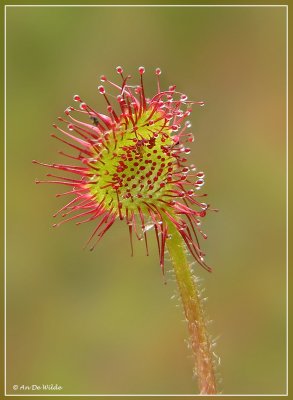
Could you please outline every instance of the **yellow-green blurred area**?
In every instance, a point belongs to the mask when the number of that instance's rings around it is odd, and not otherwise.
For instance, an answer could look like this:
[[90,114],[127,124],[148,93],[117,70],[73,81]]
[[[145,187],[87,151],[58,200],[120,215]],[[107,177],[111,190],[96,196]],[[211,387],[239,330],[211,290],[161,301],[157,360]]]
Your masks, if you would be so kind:
[[187,328],[169,263],[165,279],[160,269],[154,232],[150,235],[150,257],[145,256],[144,242],[135,241],[135,256],[131,257],[127,226],[124,222],[116,222],[93,252],[82,248],[96,225],[67,223],[57,229],[52,228],[54,212],[65,204],[66,198],[56,198],[54,194],[66,191],[59,185],[34,185],[35,178],[44,179],[49,170],[32,164],[33,159],[49,163],[63,160],[57,152],[68,148],[48,135],[55,132],[52,126],[68,105],[75,105],[71,97],[77,93],[89,104],[101,112],[105,111],[105,102],[97,90],[99,75],[104,74],[116,81],[120,81],[115,69],[118,64],[138,82],[137,68],[142,65],[146,67],[145,80],[147,96],[156,91],[154,68],[162,68],[162,88],[174,84],[192,100],[206,100],[205,107],[194,107],[191,119],[195,140],[188,160],[206,173],[206,184],[202,191],[208,193],[208,202],[221,212],[210,212],[203,222],[203,230],[210,236],[202,245],[207,254],[207,262],[214,267],[211,275],[196,265],[196,274],[203,279],[206,313],[213,322],[209,326],[212,337],[216,339],[215,351],[221,361],[217,371],[222,379],[218,389],[226,394],[282,394],[286,390],[285,301],[286,276],[285,259],[285,95],[286,11],[284,7],[105,8],[9,7],[7,11],[7,381],[8,393],[13,393],[12,385],[55,384],[63,386],[62,394],[130,394],[197,393],[197,384],[192,375],[193,360],[186,344]]

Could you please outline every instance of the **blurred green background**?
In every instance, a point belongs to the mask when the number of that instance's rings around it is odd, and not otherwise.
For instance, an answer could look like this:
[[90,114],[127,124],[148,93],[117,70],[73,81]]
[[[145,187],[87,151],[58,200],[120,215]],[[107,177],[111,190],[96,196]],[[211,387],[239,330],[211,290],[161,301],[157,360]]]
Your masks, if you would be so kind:
[[106,109],[102,97],[97,94],[97,79],[102,73],[117,80],[115,66],[120,65],[134,76],[138,66],[145,65],[147,92],[150,96],[155,89],[154,67],[161,66],[163,87],[175,84],[193,100],[206,100],[206,107],[195,107],[192,116],[193,130],[196,138],[190,158],[207,176],[205,190],[209,195],[209,202],[221,212],[208,214],[203,226],[210,238],[204,244],[208,263],[215,268],[211,275],[196,266],[197,275],[202,278],[208,300],[205,310],[213,321],[210,330],[217,343],[216,352],[222,360],[218,372],[222,378],[219,388],[225,394],[273,394],[285,392],[285,102],[285,8],[11,8],[7,9],[7,322],[7,393],[13,393],[12,385],[57,383],[64,387],[62,394],[125,393],[197,393],[196,381],[192,376],[192,358],[185,342],[187,329],[178,299],[170,300],[177,289],[171,272],[166,273],[167,286],[160,270],[154,236],[150,242],[151,255],[146,257],[143,243],[135,242],[135,257],[131,258],[127,229],[124,223],[116,223],[93,252],[81,249],[94,226],[66,224],[54,231],[52,214],[63,204],[63,200],[54,197],[61,187],[33,184],[36,177],[42,179],[48,171],[31,164],[32,159],[48,162],[61,160],[57,151],[65,148],[49,137],[51,125],[67,106],[72,104],[72,96],[77,93],[98,110]]

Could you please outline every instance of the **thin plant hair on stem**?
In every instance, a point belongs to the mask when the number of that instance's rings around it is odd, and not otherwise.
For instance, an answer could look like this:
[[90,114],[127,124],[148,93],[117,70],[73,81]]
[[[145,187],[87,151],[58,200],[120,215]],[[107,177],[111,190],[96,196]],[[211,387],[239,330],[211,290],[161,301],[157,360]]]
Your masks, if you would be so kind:
[[173,223],[167,220],[169,236],[167,240],[167,247],[175,273],[178,288],[182,302],[190,336],[191,344],[195,360],[195,371],[198,378],[198,385],[200,390],[200,394],[216,394],[216,382],[212,350],[207,331],[206,324],[202,307],[198,289],[197,289],[195,280],[185,254],[184,244],[182,243],[182,239]]

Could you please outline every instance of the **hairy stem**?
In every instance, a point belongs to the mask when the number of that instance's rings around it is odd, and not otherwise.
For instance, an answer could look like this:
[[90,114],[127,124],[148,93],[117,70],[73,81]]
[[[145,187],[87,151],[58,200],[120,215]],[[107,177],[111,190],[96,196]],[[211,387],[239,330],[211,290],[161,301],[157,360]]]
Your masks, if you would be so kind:
[[216,384],[211,347],[206,328],[205,320],[198,291],[196,285],[191,269],[187,261],[185,253],[185,247],[181,236],[172,222],[168,219],[168,230],[170,237],[167,241],[167,246],[173,265],[180,294],[182,301],[190,335],[193,353],[194,353],[196,365],[195,366],[200,394],[216,394]]

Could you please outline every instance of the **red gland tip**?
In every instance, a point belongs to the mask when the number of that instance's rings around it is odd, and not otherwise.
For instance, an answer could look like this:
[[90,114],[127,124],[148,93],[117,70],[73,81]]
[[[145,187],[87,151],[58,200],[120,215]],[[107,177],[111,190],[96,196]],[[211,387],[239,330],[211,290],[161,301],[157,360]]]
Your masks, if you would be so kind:
[[80,109],[85,110],[87,109],[87,104],[83,102],[80,104]]
[[101,84],[99,87],[98,85],[98,89],[100,93],[101,94],[105,94],[105,89]]
[[161,69],[160,68],[156,68],[155,72],[157,76],[158,75],[161,75]]
[[145,69],[142,65],[141,68],[140,66],[138,70],[140,74],[141,75],[145,73]]
[[100,77],[100,81],[102,82],[106,82],[107,80],[106,76],[105,75],[101,75]]
[[73,98],[74,102],[75,101],[81,102],[81,99],[79,95],[74,95]]
[[122,74],[123,72],[123,68],[121,66],[117,66],[116,69],[116,70],[118,74]]

